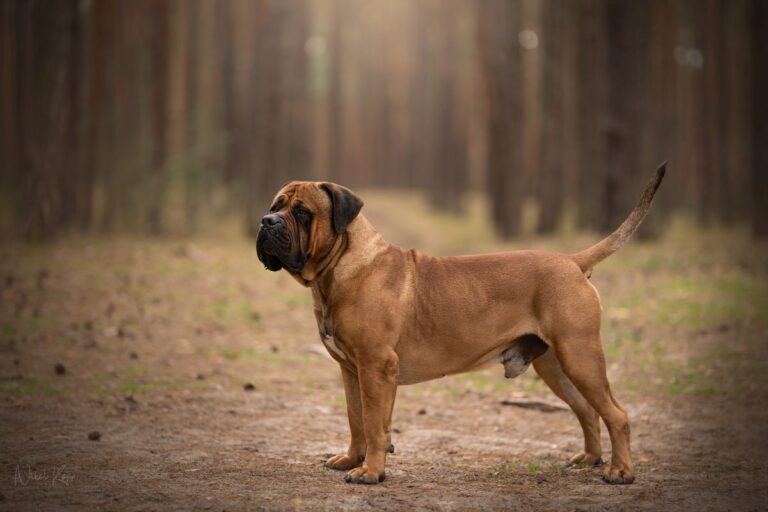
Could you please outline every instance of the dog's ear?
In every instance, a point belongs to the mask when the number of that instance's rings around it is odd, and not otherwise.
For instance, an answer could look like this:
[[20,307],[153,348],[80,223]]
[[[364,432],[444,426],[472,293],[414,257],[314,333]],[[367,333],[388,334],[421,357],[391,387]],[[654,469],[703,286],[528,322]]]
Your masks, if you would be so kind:
[[319,186],[330,195],[332,206],[332,222],[334,230],[337,234],[341,234],[345,232],[349,223],[357,217],[363,205],[362,200],[350,190],[345,187],[332,183],[323,183]]

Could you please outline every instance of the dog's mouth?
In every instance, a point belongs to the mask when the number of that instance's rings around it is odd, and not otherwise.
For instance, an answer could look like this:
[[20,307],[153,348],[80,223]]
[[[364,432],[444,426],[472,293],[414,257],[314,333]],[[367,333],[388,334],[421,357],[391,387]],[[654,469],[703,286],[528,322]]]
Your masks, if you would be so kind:
[[291,238],[285,230],[275,230],[261,226],[257,235],[256,245],[258,258],[265,266],[268,270],[277,272],[283,268],[293,273],[298,273],[302,270],[306,260],[303,254],[292,254],[291,245]]

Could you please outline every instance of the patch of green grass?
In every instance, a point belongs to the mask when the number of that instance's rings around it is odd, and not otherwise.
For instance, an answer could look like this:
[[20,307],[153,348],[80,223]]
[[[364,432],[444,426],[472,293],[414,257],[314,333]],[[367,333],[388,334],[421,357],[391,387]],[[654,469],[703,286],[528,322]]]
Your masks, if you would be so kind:
[[450,459],[449,461],[442,464],[443,468],[446,469],[453,469],[457,467],[458,466],[458,462],[454,459]]
[[693,329],[707,329],[723,323],[735,323],[751,320],[768,321],[768,286],[745,274],[732,272],[715,276],[682,276],[664,280],[636,290],[633,294],[622,301],[620,305],[636,314],[645,312],[649,322],[659,325],[678,326]]
[[517,389],[532,395],[538,395],[549,388],[543,382],[535,373],[536,372],[528,370],[522,375],[514,379],[513,380],[514,384]]
[[[456,388],[457,390],[462,392],[466,390],[466,385],[478,391],[484,391],[492,385],[488,377],[488,372],[467,372],[454,376],[454,379],[450,379],[451,382],[456,382],[459,386],[450,386],[451,389]],[[461,384],[463,381],[464,385]]]
[[480,371],[475,371],[459,374],[448,380],[449,382],[458,384],[454,386],[440,386],[439,389],[446,390],[452,394],[462,394],[469,388],[482,392],[488,391],[491,392],[508,390],[512,382],[517,383],[525,388],[531,387],[537,387],[537,384],[529,385],[528,381],[532,379],[534,374],[533,370],[528,371],[522,376],[512,380],[503,378],[503,367],[500,363],[497,367]]
[[[23,314],[14,320],[13,322],[7,321],[0,324],[0,334],[7,337],[16,336],[23,336],[32,337],[43,334],[59,333],[60,329],[61,323],[57,317],[50,315],[44,315],[34,316],[27,314]],[[0,311],[1,316],[3,311]]]
[[684,363],[676,362],[666,362],[661,369],[666,376],[662,378],[661,389],[671,395],[684,394],[709,395],[721,395],[727,392],[727,383],[713,375],[712,365],[704,358],[697,358]]
[[313,304],[312,294],[306,290],[299,289],[298,291],[292,290],[288,290],[282,293],[280,296],[283,303],[289,306],[308,306]]
[[459,386],[448,386],[450,387],[446,387],[444,391],[446,391],[450,396],[457,397],[462,396],[467,393],[466,389]]
[[250,302],[244,301],[232,301],[228,299],[219,299],[199,307],[195,312],[195,316],[202,319],[223,322],[227,322],[236,321],[250,323],[258,323],[261,319],[261,313],[256,310]]
[[210,388],[210,384],[198,381],[191,381],[179,379],[148,381],[142,381],[134,377],[130,377],[122,380],[114,391],[117,395],[134,394],[139,394],[162,390],[169,391],[184,389],[206,389]]
[[606,357],[610,359],[617,358],[621,354],[620,345],[614,342],[605,342],[604,345],[604,353]]
[[105,397],[147,393],[155,391],[174,391],[183,389],[198,390],[211,389],[212,385],[208,382],[175,378],[171,379],[158,378],[151,375],[146,369],[133,367],[129,367],[123,375],[112,372],[98,372],[91,375],[90,391],[97,396]]
[[[252,348],[248,348],[240,350],[225,347],[218,350],[219,354],[226,359],[232,361],[236,361],[251,360],[257,358],[259,354],[256,350]],[[269,353],[273,358],[278,356],[278,354]]]
[[517,472],[519,466],[518,465],[517,459],[512,459],[499,466],[495,470],[495,474],[502,475],[508,475]]
[[541,471],[541,467],[537,464],[533,463],[528,463],[526,466],[527,471],[533,473],[537,473]]
[[[494,474],[502,476],[512,475],[526,470],[529,473],[541,473],[545,470],[540,464],[533,462],[527,462],[519,460],[516,458],[511,459],[496,468]],[[549,466],[548,469],[554,471],[559,471],[563,468],[558,462]]]
[[16,334],[16,329],[15,325],[9,322],[4,322],[0,327],[0,333],[7,336],[11,336]]
[[641,260],[638,269],[644,274],[652,274],[661,270],[664,269],[668,262],[666,258],[662,256],[658,255],[651,255]]
[[18,394],[30,396],[59,396],[62,392],[62,388],[54,385],[51,381],[36,377],[25,378],[17,390]]
[[239,351],[224,348],[219,350],[219,354],[226,359],[233,361],[238,359],[239,355]]

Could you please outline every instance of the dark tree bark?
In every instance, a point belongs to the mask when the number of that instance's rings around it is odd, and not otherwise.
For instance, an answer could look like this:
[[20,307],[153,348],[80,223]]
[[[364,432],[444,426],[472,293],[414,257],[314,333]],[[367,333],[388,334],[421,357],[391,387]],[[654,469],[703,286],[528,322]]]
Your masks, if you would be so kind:
[[[427,190],[437,172],[437,136],[435,122],[437,106],[436,102],[438,98],[435,91],[438,87],[440,81],[433,41],[435,37],[435,25],[429,24],[416,33],[414,45],[417,62],[422,63],[415,68],[412,77],[410,104],[410,110],[413,121],[413,137],[410,164],[414,184]],[[430,2],[419,3],[420,15],[428,18],[433,15],[434,3]]]
[[563,86],[565,81],[563,55],[564,34],[568,15],[569,4],[551,0],[543,2],[543,28],[540,39],[543,58],[542,140],[541,169],[537,195],[539,211],[538,232],[544,234],[553,233],[559,227],[564,199],[565,176],[563,166],[563,160],[565,140],[564,98],[566,92]]
[[15,207],[21,233],[25,238],[38,240],[49,238],[61,230],[71,227],[75,218],[75,203],[77,196],[79,149],[76,110],[80,102],[79,82],[81,59],[81,27],[78,17],[78,1],[64,1],[53,4],[41,1],[31,0],[7,8],[13,11],[17,39],[14,43],[16,48],[15,70],[13,74],[16,102],[14,128],[16,132],[15,180],[20,186]]
[[605,233],[617,228],[635,203],[635,198],[647,172],[640,169],[641,159],[640,147],[642,130],[641,116],[644,109],[644,100],[646,69],[647,62],[644,52],[647,45],[647,22],[648,6],[643,2],[625,2],[621,0],[604,0],[603,6],[605,29],[607,36],[605,78],[608,88],[606,98],[606,124],[601,133],[602,140],[604,175],[602,182],[602,213],[599,220],[598,228]]
[[218,44],[217,48],[221,86],[218,96],[221,103],[221,127],[225,141],[224,146],[224,155],[222,167],[222,177],[224,184],[230,187],[234,185],[238,170],[233,150],[233,140],[236,127],[235,123],[236,111],[235,59],[234,30],[235,23],[232,2],[222,2],[217,9],[216,40]]
[[702,197],[698,205],[697,213],[702,224],[711,225],[721,218],[723,211],[723,196],[727,195],[728,181],[721,178],[725,173],[725,148],[727,140],[724,130],[724,95],[726,71],[723,67],[723,38],[724,34],[723,3],[718,0],[708,0],[703,6],[702,20],[703,64],[703,101],[701,105],[705,120],[703,152],[705,156],[702,162],[701,172],[702,178]]
[[768,3],[761,0],[752,0],[752,24],[751,29],[752,43],[751,48],[752,70],[752,149],[753,153],[752,174],[752,229],[755,236],[759,238],[768,238],[768,151],[764,145],[768,139],[768,93],[768,68],[765,64],[764,51],[768,46]]
[[[533,193],[539,201],[539,233],[553,233],[576,205],[578,227],[610,231],[623,220],[653,168],[663,159],[671,160],[666,184],[639,234],[651,234],[665,207],[693,211],[701,223],[728,223],[765,217],[764,72],[760,59],[765,27],[765,4],[751,0],[656,0],[647,3],[622,0],[516,0],[385,2],[368,5],[348,0],[231,0],[224,3],[199,0],[85,1],[3,0],[0,13],[0,231],[44,239],[70,229],[142,230],[159,233],[176,228],[194,229],[200,216],[226,203],[226,193],[236,196],[253,233],[276,188],[291,179],[328,176],[347,184],[420,188],[436,207],[459,212],[466,189],[484,184],[491,200],[493,221],[505,237],[521,233],[523,199]],[[524,35],[522,29],[532,29],[538,35],[538,48]],[[313,94],[320,78],[326,91],[320,101]],[[753,219],[756,234],[764,224]]]
[[[434,129],[436,136],[436,142],[433,171],[428,189],[432,204],[436,208],[457,214],[463,211],[463,194],[467,186],[468,158],[468,136],[460,98],[460,70],[449,62],[445,62],[439,67],[437,85],[432,92],[436,95]],[[457,41],[459,28],[453,11],[443,12],[444,19],[443,31],[435,37],[436,46],[434,60],[440,62],[447,55],[457,55],[459,48]],[[454,9],[461,7],[454,3]]]
[[520,92],[522,79],[520,47],[517,36],[520,31],[521,5],[520,1],[488,1],[482,3],[480,19],[480,49],[484,65],[484,74],[487,86],[489,118],[488,133],[487,187],[492,204],[492,218],[502,236],[509,237],[520,233],[523,194],[521,181],[522,171],[522,130],[520,124],[522,116],[522,98]]
[[[674,159],[676,111],[677,106],[676,89],[676,66],[673,50],[676,44],[678,18],[675,6],[675,0],[658,0],[650,4],[650,25],[648,51],[647,108],[643,121],[642,153],[640,173],[648,175],[663,161],[670,160],[670,171],[665,178],[665,190],[678,189],[682,187],[680,164]],[[652,212],[642,223],[638,235],[648,237],[657,235],[662,227],[675,198],[672,194],[660,193],[655,198]]]
[[749,189],[751,161],[750,96],[750,80],[752,69],[749,50],[751,31],[750,5],[749,0],[738,0],[724,4],[725,13],[724,58],[721,68],[726,80],[724,98],[725,127],[723,131],[727,139],[725,161],[721,178],[722,182],[728,182],[722,189],[727,192],[722,196],[723,220],[727,223],[749,220],[749,201],[744,200],[742,192]]
[[168,169],[166,164],[167,152],[168,103],[169,93],[169,4],[164,0],[154,0],[150,14],[151,88],[152,139],[151,146],[151,186],[148,190],[147,199],[147,226],[151,233],[158,234],[163,231],[162,210],[166,196],[167,176]]
[[[0,3],[0,113],[0,159],[3,163],[0,167],[0,207],[4,208],[0,212],[3,216],[14,217],[16,204],[15,196],[18,192],[20,150],[19,131],[21,119],[19,112],[19,84],[18,80],[19,58],[18,13],[19,3],[6,1]],[[12,232],[9,225],[8,232],[0,234],[10,236],[19,234]]]
[[604,15],[599,0],[585,0],[576,6],[578,27],[577,111],[578,123],[578,177],[577,184],[578,226],[582,229],[599,229],[603,221],[603,202],[602,185],[605,179],[606,164],[600,135],[604,129],[606,114],[607,81],[604,77],[604,68],[606,41],[605,26],[603,22]]

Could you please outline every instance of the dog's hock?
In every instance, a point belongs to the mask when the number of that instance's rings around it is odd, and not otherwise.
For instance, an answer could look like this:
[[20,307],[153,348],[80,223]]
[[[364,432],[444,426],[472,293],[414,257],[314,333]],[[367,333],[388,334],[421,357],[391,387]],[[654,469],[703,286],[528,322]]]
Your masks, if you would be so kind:
[[548,345],[535,335],[524,335],[513,342],[512,346],[503,351],[501,355],[501,361],[505,369],[505,378],[514,378],[520,375],[526,371],[530,365],[532,361],[544,353],[548,349]]

